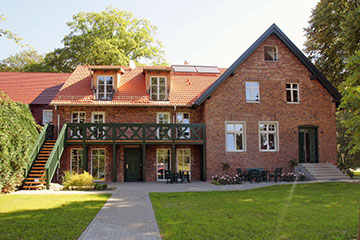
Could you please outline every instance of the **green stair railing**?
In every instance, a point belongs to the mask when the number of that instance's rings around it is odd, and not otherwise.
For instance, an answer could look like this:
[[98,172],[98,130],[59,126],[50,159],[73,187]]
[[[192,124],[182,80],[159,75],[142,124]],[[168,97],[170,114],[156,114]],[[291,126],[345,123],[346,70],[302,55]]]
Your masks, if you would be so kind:
[[47,189],[49,189],[50,183],[55,174],[56,170],[59,165],[62,154],[64,150],[65,144],[65,138],[66,134],[67,124],[64,124],[55,144],[51,153],[45,166],[46,178],[46,185]]
[[48,124],[46,124],[39,135],[32,152],[30,156],[30,160],[27,164],[25,171],[25,175],[23,176],[27,177],[29,172],[41,149],[46,140],[52,139],[53,135],[53,126]]

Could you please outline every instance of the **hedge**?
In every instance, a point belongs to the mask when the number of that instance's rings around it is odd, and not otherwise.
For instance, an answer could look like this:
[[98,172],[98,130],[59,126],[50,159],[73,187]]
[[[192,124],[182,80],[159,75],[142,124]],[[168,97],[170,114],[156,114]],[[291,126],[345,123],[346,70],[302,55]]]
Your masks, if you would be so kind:
[[39,134],[37,128],[39,128],[35,121],[27,104],[12,101],[7,95],[0,91],[0,188],[1,192],[10,192],[16,189],[21,184],[24,179],[24,171],[27,163],[30,159],[29,157]]

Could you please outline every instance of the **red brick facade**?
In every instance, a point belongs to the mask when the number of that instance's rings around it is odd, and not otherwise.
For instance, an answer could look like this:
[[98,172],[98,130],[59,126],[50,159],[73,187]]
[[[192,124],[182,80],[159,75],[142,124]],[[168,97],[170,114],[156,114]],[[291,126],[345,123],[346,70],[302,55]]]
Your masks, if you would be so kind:
[[[260,167],[270,170],[279,167],[283,168],[283,172],[291,171],[289,161],[299,159],[298,126],[316,126],[318,130],[318,162],[324,162],[335,163],[337,158],[336,141],[335,107],[334,98],[321,84],[318,80],[310,80],[312,74],[277,36],[271,35],[220,85],[202,105],[195,107],[164,107],[82,106],[57,106],[56,114],[54,114],[54,125],[61,128],[63,124],[71,122],[71,113],[75,111],[86,111],[86,122],[91,122],[91,113],[98,111],[105,112],[105,123],[156,123],[157,117],[157,112],[169,112],[171,117],[171,123],[174,123],[175,112],[185,112],[190,113],[190,123],[206,123],[206,175],[208,182],[214,174],[223,174],[221,167],[222,163],[230,163],[229,174],[236,174],[236,168]],[[226,152],[225,121],[237,121],[245,123],[245,152]],[[272,152],[264,152],[260,150],[259,121],[269,121],[277,123],[277,150]],[[172,147],[160,144],[146,146],[146,181],[156,181],[157,168],[156,163],[156,148]],[[176,148],[191,148],[191,167],[193,180],[201,180],[202,146],[189,145],[191,146],[176,146]],[[91,170],[91,148],[106,148],[106,181],[113,181],[113,157],[112,145],[89,145],[88,150],[88,163]],[[255,81],[259,83],[260,97],[260,103],[246,103],[245,81]],[[118,144],[116,160],[116,181],[124,181],[124,149],[131,146]],[[300,103],[286,103],[286,83],[298,83]],[[278,56],[279,61],[271,62],[264,60],[264,45],[270,45],[277,46]],[[77,146],[67,146],[61,160],[61,170],[67,170],[70,166],[70,149]],[[131,147],[141,148],[141,145],[132,145]],[[58,124],[58,115],[60,120]]]
[[[272,35],[236,70],[234,75],[223,82],[220,86],[205,103],[204,114],[207,132],[207,178],[211,179],[212,175],[222,173],[221,163],[226,162],[230,163],[231,168],[229,172],[235,173],[237,168],[262,167],[268,169],[273,169],[281,166],[286,171],[290,171],[289,160],[298,160],[298,125],[313,125],[319,127],[319,162],[326,162],[335,163],[337,158],[335,116],[335,105],[333,98],[317,80],[310,80],[311,74],[280,40],[276,36]],[[233,153],[225,151],[225,121],[246,121],[246,151]],[[259,152],[259,121],[278,121],[279,152]],[[247,103],[245,97],[245,81],[258,81],[260,85],[260,103]],[[290,104],[286,102],[286,83],[298,83],[300,90],[300,104]],[[264,45],[278,45],[279,62],[264,62]]]

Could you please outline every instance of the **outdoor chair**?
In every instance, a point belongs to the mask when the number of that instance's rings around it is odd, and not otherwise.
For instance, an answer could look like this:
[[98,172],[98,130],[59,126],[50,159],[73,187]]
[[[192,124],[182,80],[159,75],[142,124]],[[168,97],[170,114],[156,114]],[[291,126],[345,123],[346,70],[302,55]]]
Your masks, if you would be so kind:
[[188,171],[179,171],[179,176],[182,184],[184,181],[188,181],[186,182],[191,183],[190,176],[190,172]]
[[172,185],[174,182],[174,176],[173,172],[169,171],[171,170],[166,170],[165,173],[166,182],[168,185],[169,181]]
[[237,168],[237,170],[236,168],[237,174],[241,180],[247,180],[245,178],[246,172],[242,172],[241,168]]
[[255,179],[256,182],[259,183],[261,182],[261,171],[257,169],[250,169],[252,170],[248,170],[248,178],[251,184],[254,179]]
[[275,169],[273,174],[270,174],[270,179],[272,178],[276,183],[279,178],[280,182],[282,181],[282,175],[281,177],[282,173],[282,168],[277,168]]

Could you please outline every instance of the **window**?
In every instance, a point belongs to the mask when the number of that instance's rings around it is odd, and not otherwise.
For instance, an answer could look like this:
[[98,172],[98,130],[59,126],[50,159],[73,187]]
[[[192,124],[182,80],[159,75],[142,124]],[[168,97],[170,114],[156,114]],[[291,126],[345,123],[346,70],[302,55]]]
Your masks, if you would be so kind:
[[97,81],[97,99],[100,100],[112,100],[113,90],[113,76],[98,76]]
[[177,149],[177,171],[181,171],[183,172],[185,171],[190,172],[191,170],[191,150],[188,148],[180,148],[182,149]]
[[275,62],[278,61],[278,55],[277,46],[264,46],[264,53],[265,61],[271,61]]
[[225,123],[226,127],[226,151],[229,152],[244,152],[245,150],[245,136],[244,138],[245,132],[245,122],[227,122]]
[[[165,127],[159,126],[157,130],[157,136],[160,140],[169,139],[170,139],[171,135],[171,128],[168,126]],[[158,112],[157,115],[157,123],[160,124],[169,124],[170,122],[170,113],[168,112]]]
[[260,102],[259,84],[259,82],[251,82],[247,81],[245,82],[246,92],[246,101],[249,102]]
[[171,170],[171,157],[170,159],[171,154],[171,150],[167,148],[159,148],[158,147],[156,157],[157,155],[157,180],[159,181],[166,180],[166,175],[165,177],[166,171],[167,170]]
[[72,123],[85,123],[85,112],[72,112]]
[[287,83],[286,86],[286,101],[289,103],[298,103],[299,101],[299,84],[293,83]]
[[260,146],[260,151],[277,151],[278,147],[277,146],[278,136],[277,131],[278,133],[278,126],[277,122],[260,122],[259,125]]
[[[180,113],[176,113],[176,123],[179,124],[190,124],[190,115],[189,113],[185,113],[179,112]],[[177,137],[182,139],[186,138],[190,138],[190,127],[179,127],[181,128],[177,129]]]
[[106,177],[105,168],[105,161],[106,157],[105,153],[105,149],[92,149],[91,160],[91,172],[93,176],[94,180],[106,181],[105,180],[105,175]]
[[81,149],[77,149],[73,148],[75,149],[71,149],[71,150],[70,169],[71,173],[82,173],[83,171],[83,166],[82,168],[83,162],[83,150]]
[[46,123],[51,123],[53,120],[53,111],[51,110],[43,110],[43,125],[48,124]]
[[[85,123],[85,119],[86,113],[84,112],[72,112],[71,118],[71,122],[74,123]],[[75,126],[74,131],[71,132],[71,135],[73,139],[81,139],[83,136],[83,131],[82,127],[76,127]]]
[[167,100],[166,87],[166,77],[152,77],[154,76],[150,77],[150,96],[151,100]]
[[[92,123],[105,123],[105,112],[92,112]],[[92,135],[93,140],[94,139],[96,138],[98,139],[102,139],[104,138],[105,130],[103,127],[95,127],[97,126],[91,128],[94,130],[95,130],[95,132],[96,136]]]

